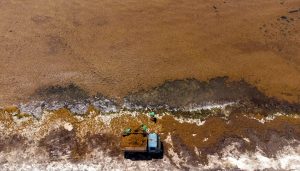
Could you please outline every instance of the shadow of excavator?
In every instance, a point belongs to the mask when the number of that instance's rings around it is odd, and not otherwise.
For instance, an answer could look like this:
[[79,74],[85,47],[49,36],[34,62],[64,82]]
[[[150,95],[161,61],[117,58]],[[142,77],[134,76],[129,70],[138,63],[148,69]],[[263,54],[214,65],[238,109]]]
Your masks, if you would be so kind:
[[163,159],[164,153],[164,146],[162,142],[161,143],[161,152],[156,154],[155,153],[141,152],[126,152],[124,153],[124,157],[125,159],[129,159],[133,161],[147,160],[158,159]]

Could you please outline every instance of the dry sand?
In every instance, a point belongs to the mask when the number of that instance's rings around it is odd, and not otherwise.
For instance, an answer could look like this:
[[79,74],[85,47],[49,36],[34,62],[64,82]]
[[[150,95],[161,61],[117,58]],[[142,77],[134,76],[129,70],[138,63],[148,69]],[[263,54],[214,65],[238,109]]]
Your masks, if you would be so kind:
[[43,0],[0,0],[0,105],[16,103],[26,100],[37,88],[45,86],[72,82],[79,85],[90,93],[102,92],[106,95],[118,98],[137,89],[152,87],[162,83],[166,80],[193,78],[204,80],[218,76],[228,76],[234,80],[244,79],[257,87],[268,95],[294,102],[300,102],[300,11],[289,13],[300,8],[300,0],[243,0],[200,0],[159,0],[149,1],[127,0],[118,1],[114,0],[91,0],[87,1],[77,0],[70,1],[56,0],[49,1]]

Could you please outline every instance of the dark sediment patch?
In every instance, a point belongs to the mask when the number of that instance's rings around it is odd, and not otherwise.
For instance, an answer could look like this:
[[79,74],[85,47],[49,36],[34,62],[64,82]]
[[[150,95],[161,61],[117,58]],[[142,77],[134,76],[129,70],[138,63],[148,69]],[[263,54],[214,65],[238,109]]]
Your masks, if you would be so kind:
[[32,95],[31,100],[39,102],[31,103],[27,104],[22,106],[22,107],[25,112],[33,113],[37,110],[34,110],[38,108],[42,110],[57,110],[63,108],[67,108],[71,110],[75,114],[81,114],[79,115],[85,114],[90,106],[94,106],[96,109],[101,111],[105,113],[113,112],[117,112],[120,106],[114,99],[110,99],[102,94],[98,93],[94,96],[89,96],[88,92],[73,83],[64,86],[60,85],[56,85],[47,87],[43,87],[36,90],[34,94]]
[[89,96],[87,92],[78,86],[72,83],[69,84],[65,86],[57,85],[47,87],[43,87],[36,90],[32,97],[34,99],[46,101],[46,102],[57,101],[69,102],[70,103],[76,101],[85,100],[89,98]]
[[[218,143],[210,147],[203,150],[203,154],[212,154],[217,153],[221,155],[220,153],[223,149],[232,144],[235,143],[238,145],[234,147],[241,153],[245,153],[250,151],[253,152],[258,148],[263,151],[264,154],[268,157],[274,157],[278,151],[282,150],[285,146],[290,145],[299,145],[299,142],[295,142],[291,144],[292,140],[300,140],[299,136],[295,134],[286,135],[285,132],[288,131],[287,129],[265,128],[259,132],[260,131],[252,128],[248,129],[246,127],[243,131],[243,136],[242,134],[238,135],[239,134],[227,135],[225,133]],[[248,138],[247,142],[244,138]]]
[[178,108],[190,105],[191,104],[202,104],[204,105],[210,102],[220,103],[225,102],[232,101],[236,101],[242,99],[247,95],[250,94],[253,96],[261,96],[256,91],[240,84],[232,83],[226,83],[228,77],[221,77],[213,79],[207,82],[200,81],[193,79],[180,80],[170,81],[165,82],[163,85],[156,87],[150,90],[145,90],[139,91],[128,96],[126,98],[129,102],[135,104],[140,105],[145,107],[150,106],[168,106],[171,108]]
[[23,137],[22,136],[17,134],[14,134],[8,137],[4,137],[6,138],[2,137],[0,139],[0,152],[5,151],[3,152],[8,152],[17,148],[22,148],[26,147],[26,143],[25,143],[27,139]]
[[47,136],[40,140],[39,146],[42,147],[46,148],[46,149],[51,160],[57,160],[61,158],[63,156],[67,156],[71,158],[73,157],[72,150],[74,149],[78,149],[78,140],[76,139],[76,135],[75,131],[69,131],[61,127],[59,129],[51,131]]
[[197,165],[201,164],[201,158],[199,158],[193,149],[186,144],[184,142],[180,136],[175,134],[175,135],[172,136],[173,145],[174,149],[174,153],[175,152],[180,155],[178,156],[181,158],[185,158],[186,160],[186,164],[194,166],[199,166]]
[[87,134],[85,138],[86,144],[88,151],[91,151],[96,148],[100,148],[103,150],[108,150],[107,152],[110,156],[115,157],[120,155],[121,154],[121,150],[119,147],[119,139],[115,136],[111,134],[97,134],[91,135],[93,134]]
[[94,150],[98,148],[105,152],[110,156],[115,157],[120,155],[121,151],[118,145],[118,139],[114,135],[110,134],[93,134],[88,133],[83,139],[79,139],[76,135],[76,131],[74,130],[69,131],[61,127],[60,128],[52,131],[39,142],[39,146],[45,148],[48,152],[48,154],[51,160],[60,160],[63,156],[67,156],[70,161],[78,161],[82,160],[86,158],[87,154],[91,153]]
[[146,108],[146,107],[156,109],[162,108],[177,109],[183,109],[193,106],[202,106],[213,103],[218,104],[229,102],[233,102],[237,103],[238,109],[246,112],[253,111],[257,111],[262,112],[267,111],[274,112],[278,111],[285,112],[300,112],[300,105],[278,100],[272,97],[268,97],[256,88],[243,80],[237,81],[230,81],[228,77],[217,77],[206,82],[193,79],[178,80],[166,82],[160,86],[147,90],[138,91],[125,97],[125,101],[129,107],[134,109],[139,107]]
[[161,85],[148,90],[139,90],[124,97],[124,102],[118,102],[105,96],[100,93],[92,97],[85,90],[74,84],[70,84],[65,86],[57,85],[48,87],[40,88],[33,94],[32,99],[46,102],[41,104],[41,109],[47,109],[54,110],[58,108],[63,107],[70,109],[73,113],[84,114],[90,105],[92,105],[103,112],[116,112],[123,108],[130,110],[166,110],[174,112],[175,114],[179,112],[183,116],[195,118],[202,116],[208,116],[222,113],[217,108],[213,109],[200,108],[203,106],[214,104],[223,104],[230,103],[232,104],[225,109],[234,113],[258,113],[267,115],[271,113],[281,112],[288,113],[300,113],[300,104],[292,103],[267,96],[255,87],[243,80],[237,81],[232,81],[227,77],[218,77],[207,81],[200,81],[195,79],[191,79],[168,81]]

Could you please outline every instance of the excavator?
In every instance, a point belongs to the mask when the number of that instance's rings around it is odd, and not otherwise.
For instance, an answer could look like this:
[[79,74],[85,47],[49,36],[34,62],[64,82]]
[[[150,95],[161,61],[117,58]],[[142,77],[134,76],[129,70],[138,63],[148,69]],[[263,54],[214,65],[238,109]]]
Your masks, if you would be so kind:
[[129,156],[134,156],[141,153],[145,155],[157,158],[162,158],[163,154],[162,145],[162,143],[158,134],[153,132],[149,132],[149,130],[145,124],[141,124],[138,128],[132,130],[131,128],[127,128],[123,131],[120,144],[121,148],[124,153],[124,157],[127,158],[132,158]]

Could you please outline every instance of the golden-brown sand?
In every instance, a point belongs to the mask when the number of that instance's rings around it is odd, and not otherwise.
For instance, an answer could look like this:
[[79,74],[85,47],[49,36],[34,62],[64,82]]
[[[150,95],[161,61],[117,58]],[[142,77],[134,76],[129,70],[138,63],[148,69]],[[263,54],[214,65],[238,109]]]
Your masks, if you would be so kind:
[[218,76],[228,76],[232,79],[243,79],[257,87],[268,95],[294,102],[300,102],[300,12],[288,12],[300,8],[300,0],[279,1],[261,0],[185,0],[159,0],[149,1],[127,0],[118,1],[114,0],[91,0],[87,1],[77,0],[70,1],[56,0],[49,1],[43,0],[0,0],[0,104],[4,105],[25,101],[38,87],[72,82],[82,87],[91,93],[100,92],[110,96],[119,98],[132,91],[143,88],[153,87],[167,80],[190,78],[205,80]]

